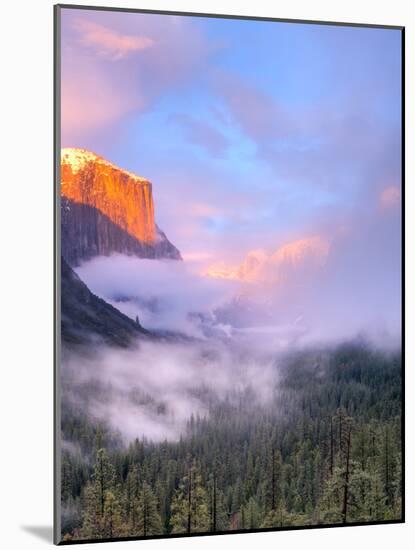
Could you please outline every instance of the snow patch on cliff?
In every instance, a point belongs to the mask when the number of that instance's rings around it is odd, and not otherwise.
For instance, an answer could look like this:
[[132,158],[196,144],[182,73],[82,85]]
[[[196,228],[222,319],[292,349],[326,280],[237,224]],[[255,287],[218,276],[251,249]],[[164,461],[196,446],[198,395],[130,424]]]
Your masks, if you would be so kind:
[[61,151],[61,163],[70,165],[73,173],[77,173],[85,167],[89,163],[99,164],[124,173],[131,178],[138,182],[148,183],[147,179],[130,172],[117,166],[96,154],[90,151],[80,148],[63,148]]

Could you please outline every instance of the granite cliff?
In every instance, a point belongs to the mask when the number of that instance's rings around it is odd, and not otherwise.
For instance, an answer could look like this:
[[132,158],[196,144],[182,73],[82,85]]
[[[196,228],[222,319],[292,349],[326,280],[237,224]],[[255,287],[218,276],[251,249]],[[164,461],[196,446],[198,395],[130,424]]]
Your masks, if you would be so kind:
[[121,169],[94,153],[81,149],[61,149],[61,237],[62,255],[73,266],[79,265],[80,261],[89,259],[98,255],[109,255],[114,252],[146,258],[158,258],[181,259],[180,253],[155,223],[154,214],[154,207],[151,181]]

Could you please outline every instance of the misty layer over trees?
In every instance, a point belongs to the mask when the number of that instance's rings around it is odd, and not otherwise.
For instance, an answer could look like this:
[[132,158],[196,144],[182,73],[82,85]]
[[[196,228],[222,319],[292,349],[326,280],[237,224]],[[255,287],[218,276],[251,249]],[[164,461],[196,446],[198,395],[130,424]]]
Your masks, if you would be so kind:
[[[135,369],[132,357],[121,354],[118,363],[112,363],[117,376],[108,376],[108,365],[90,355],[83,357],[83,368],[74,375],[70,360],[63,381],[62,430],[62,537],[66,540],[149,536],[166,534],[216,532],[233,530],[395,520],[401,518],[401,353],[376,350],[361,339],[350,343],[323,349],[309,349],[282,355],[272,363],[261,362],[258,368],[234,354],[210,356],[207,349],[186,352],[172,345],[170,364],[164,363],[160,354],[154,358],[161,368],[158,382],[150,358],[153,351],[140,344],[140,364],[146,358],[145,369],[137,363],[135,372],[136,388],[126,373]],[[137,433],[145,434],[144,426],[150,426],[146,436],[132,437],[131,417]],[[173,370],[180,364],[184,367],[182,372]]]

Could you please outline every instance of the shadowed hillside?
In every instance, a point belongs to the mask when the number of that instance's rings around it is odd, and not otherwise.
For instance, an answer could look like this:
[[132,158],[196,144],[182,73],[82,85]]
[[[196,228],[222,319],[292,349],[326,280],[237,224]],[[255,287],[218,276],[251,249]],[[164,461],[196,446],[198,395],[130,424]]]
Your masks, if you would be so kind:
[[134,321],[100,298],[91,293],[87,286],[80,279],[64,259],[61,259],[61,332],[62,341],[68,344],[85,344],[92,341],[101,341],[111,345],[126,347],[138,336],[149,334],[140,324]]

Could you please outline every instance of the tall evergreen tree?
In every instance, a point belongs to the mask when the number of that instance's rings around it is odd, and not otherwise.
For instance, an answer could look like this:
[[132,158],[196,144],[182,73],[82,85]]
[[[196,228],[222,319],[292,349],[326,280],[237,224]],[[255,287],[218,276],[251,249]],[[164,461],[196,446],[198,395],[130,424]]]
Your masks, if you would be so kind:
[[115,472],[114,467],[110,460],[107,451],[102,448],[98,450],[94,467],[93,476],[93,483],[95,492],[99,502],[100,515],[104,515],[105,493],[113,488],[115,477]]
[[208,531],[210,526],[207,493],[202,481],[200,470],[196,463],[193,459],[189,464],[186,475],[182,479],[178,489],[173,499],[171,507],[172,512],[170,522],[173,533],[191,533],[204,532]]
[[108,489],[105,493],[105,499],[101,533],[104,538],[108,538],[110,539],[120,537],[126,534],[126,528],[122,521],[121,508],[119,501],[113,492]]
[[135,504],[135,516],[136,520],[133,534],[139,536],[149,536],[162,534],[162,529],[161,520],[157,505],[157,500],[148,483],[144,481]]

